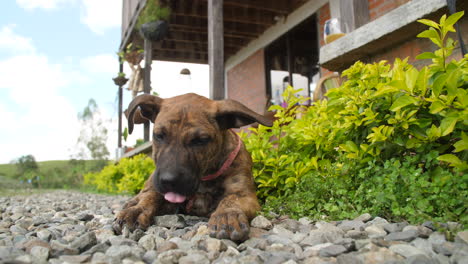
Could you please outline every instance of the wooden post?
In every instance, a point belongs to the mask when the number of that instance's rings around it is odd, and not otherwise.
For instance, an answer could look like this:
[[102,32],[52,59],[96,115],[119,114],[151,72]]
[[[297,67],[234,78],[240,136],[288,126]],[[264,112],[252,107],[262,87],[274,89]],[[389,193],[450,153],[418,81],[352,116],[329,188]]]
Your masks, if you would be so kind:
[[[123,89],[122,85],[119,85],[118,90],[118,148],[120,149],[122,146],[122,116],[123,106],[122,108],[123,100]],[[123,62],[121,58],[119,61],[119,73],[122,73],[123,71]]]
[[224,62],[224,50],[223,27],[223,0],[208,0],[208,58],[210,69],[210,98],[216,100],[225,99]]
[[[151,90],[151,74],[152,52],[152,44],[150,40],[145,39],[144,42],[144,58],[145,62],[144,73],[144,92],[145,94],[149,94]],[[145,122],[144,125],[144,141],[147,142],[149,141],[150,129],[150,122]]]
[[289,73],[289,85],[292,86],[293,86],[293,71],[292,67],[293,61],[293,55],[291,47],[291,39],[290,35],[291,35],[288,31],[286,38],[286,46],[287,64],[287,69]]
[[370,18],[368,0],[340,0],[340,13],[342,21],[346,24],[348,32],[350,32],[369,22]]

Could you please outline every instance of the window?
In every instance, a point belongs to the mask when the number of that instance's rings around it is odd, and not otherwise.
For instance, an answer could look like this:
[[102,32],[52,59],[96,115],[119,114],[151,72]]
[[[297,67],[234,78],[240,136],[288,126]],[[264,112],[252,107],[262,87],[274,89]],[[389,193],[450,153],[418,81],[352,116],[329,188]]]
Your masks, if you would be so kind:
[[319,68],[318,63],[319,52],[316,16],[313,15],[273,42],[265,49],[265,59],[267,87],[267,96],[272,104],[282,105],[283,101],[281,94],[288,85],[292,85],[296,89],[303,89],[300,94],[309,97],[313,94],[313,90],[318,79]]

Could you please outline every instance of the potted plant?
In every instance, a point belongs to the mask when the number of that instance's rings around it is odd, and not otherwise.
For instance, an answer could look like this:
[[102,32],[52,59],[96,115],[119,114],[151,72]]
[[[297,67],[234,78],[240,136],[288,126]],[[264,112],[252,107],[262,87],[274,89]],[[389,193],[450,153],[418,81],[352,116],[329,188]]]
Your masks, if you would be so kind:
[[148,0],[145,7],[139,17],[138,22],[140,28],[140,32],[143,36],[145,38],[152,41],[159,41],[163,39],[167,34],[169,29],[168,22],[167,22],[170,16],[171,11],[169,7],[161,0]]
[[133,45],[133,43],[129,43],[123,51],[117,53],[120,58],[124,61],[126,61],[130,64],[132,65],[136,65],[140,63],[141,62],[143,58],[144,50],[140,47],[136,45]]
[[115,85],[122,86],[126,84],[129,79],[125,77],[125,73],[121,72],[119,72],[117,77],[113,78],[113,80],[115,84]]

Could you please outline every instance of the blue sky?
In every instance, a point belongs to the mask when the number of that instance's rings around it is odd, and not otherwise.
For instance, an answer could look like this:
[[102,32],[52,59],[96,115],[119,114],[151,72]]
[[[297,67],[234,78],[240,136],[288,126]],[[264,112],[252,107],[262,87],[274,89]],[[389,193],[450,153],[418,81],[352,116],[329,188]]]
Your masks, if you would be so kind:
[[[108,147],[113,157],[116,146],[116,123],[117,117],[116,102],[117,88],[111,80],[117,74],[118,66],[116,53],[120,42],[121,1],[117,0],[11,0],[3,2],[0,19],[0,145],[3,149],[0,153],[0,163],[7,163],[21,155],[32,154],[39,160],[67,159],[76,152],[76,142],[81,128],[76,114],[83,109],[90,98],[94,98],[101,109],[101,117],[106,120],[109,131]],[[155,61],[153,65],[153,89],[163,97],[168,97],[187,92],[196,92],[206,96],[208,92],[208,69],[206,65],[168,63]],[[179,71],[185,67],[190,68],[192,75],[189,84],[180,78]],[[126,144],[132,145],[135,139],[141,137],[141,131],[136,131]],[[124,108],[131,99],[130,92],[124,91]],[[127,75],[132,73],[125,67]]]

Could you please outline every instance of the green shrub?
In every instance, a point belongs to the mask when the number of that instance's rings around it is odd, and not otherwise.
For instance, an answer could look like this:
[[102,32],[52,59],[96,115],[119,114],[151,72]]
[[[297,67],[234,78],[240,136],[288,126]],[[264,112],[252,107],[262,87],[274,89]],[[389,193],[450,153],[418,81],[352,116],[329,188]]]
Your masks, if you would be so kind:
[[116,164],[110,163],[99,172],[93,173],[88,173],[84,175],[84,183],[89,186],[91,186],[98,191],[110,193],[121,193],[136,194],[141,190],[146,180],[155,169],[154,163],[149,157],[144,154],[140,154],[130,158],[123,158]]
[[288,107],[273,106],[270,110],[275,110],[277,119],[272,128],[259,127],[243,138],[254,162],[253,172],[257,185],[259,198],[267,202],[266,209],[274,208],[298,217],[302,214],[333,217],[348,217],[367,211],[392,218],[405,218],[412,221],[427,218],[468,221],[461,219],[467,208],[468,135],[468,55],[458,61],[446,62],[456,43],[446,36],[447,32],[454,32],[453,25],[464,13],[460,12],[447,18],[443,16],[439,24],[428,20],[419,21],[432,27],[417,36],[431,39],[440,49],[433,53],[424,53],[416,58],[433,60],[433,64],[418,70],[404,60],[396,59],[392,66],[383,61],[371,65],[358,62],[342,73],[346,80],[341,87],[330,90],[327,94],[328,99],[317,102],[306,110],[301,119],[295,119],[296,114],[302,109],[296,106],[305,99],[293,96],[296,91],[289,87],[283,95],[288,103]]

